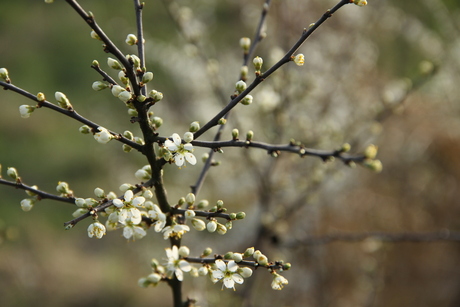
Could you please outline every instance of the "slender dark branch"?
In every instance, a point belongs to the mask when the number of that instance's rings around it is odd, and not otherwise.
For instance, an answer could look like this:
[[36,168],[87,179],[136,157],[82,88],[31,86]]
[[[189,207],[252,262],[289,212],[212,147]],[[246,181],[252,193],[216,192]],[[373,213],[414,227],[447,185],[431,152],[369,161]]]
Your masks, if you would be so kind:
[[350,161],[361,162],[366,158],[362,155],[352,155],[344,153],[339,150],[323,150],[306,148],[300,145],[293,145],[289,144],[285,145],[279,145],[269,144],[261,142],[246,141],[236,140],[231,140],[229,141],[212,142],[206,141],[192,141],[192,145],[199,147],[219,148],[226,147],[243,147],[250,148],[250,147],[263,149],[270,153],[285,152],[289,152],[298,154],[303,157],[304,156],[314,156],[319,157],[324,160],[334,157],[338,158],[345,162]]
[[57,201],[75,204],[75,198],[73,197],[64,197],[51,194],[24,184],[21,182],[14,182],[10,181],[0,178],[0,184],[14,187],[18,189],[21,189],[32,192],[39,196],[40,199],[49,199]]
[[263,33],[262,35],[262,30],[268,13],[271,1],[272,0],[266,0],[263,6],[260,19],[254,37],[253,41],[251,45],[248,53],[244,54],[243,65],[243,66],[247,66],[249,61],[252,57],[258,45],[264,37]]
[[[140,60],[141,66],[141,67],[144,71],[145,65],[145,49],[144,38],[143,29],[142,10],[143,12],[144,3],[141,4],[139,0],[134,0],[135,12],[136,16],[137,36],[138,41],[137,42],[138,52],[138,56]],[[147,91],[147,87],[145,84],[141,89],[141,93],[146,96]]]
[[[240,266],[259,268],[260,267],[272,270],[276,270],[285,269],[282,263],[277,262],[273,262],[269,263],[266,265],[261,265],[254,261],[243,260],[237,263]],[[190,257],[186,257],[183,259],[191,263],[212,264],[218,259],[222,259],[225,263],[231,260],[223,259],[223,255],[215,255],[215,257],[213,258]]]
[[118,83],[110,76],[104,71],[101,69],[99,65],[91,65],[91,68],[95,69],[95,70],[104,78],[102,79],[108,82],[113,85],[118,85]]
[[282,66],[287,63],[291,61],[293,55],[313,32],[323,23],[335,12],[343,6],[351,2],[348,0],[342,0],[331,9],[327,10],[317,22],[312,25],[309,29],[305,29],[297,42],[291,48],[285,55],[283,58],[262,74],[256,77],[254,81],[247,87],[247,89],[231,101],[217,114],[209,121],[199,130],[194,134],[196,139],[208,130],[213,127],[217,125],[220,118],[221,118],[232,109],[247,95],[256,87],[263,81]]
[[305,245],[322,245],[337,242],[359,242],[368,239],[373,239],[381,241],[394,243],[407,242],[419,243],[424,242],[444,242],[448,241],[453,242],[460,242],[460,231],[451,231],[447,229],[429,232],[405,232],[399,233],[377,232],[351,233],[334,233],[323,235],[313,236],[309,236],[305,238],[288,242],[283,246],[290,247],[295,247]]
[[[0,85],[5,89],[11,90],[15,92],[36,102],[37,102],[37,107],[45,107],[51,109],[74,119],[90,127],[94,130],[101,126],[89,120],[77,113],[74,109],[70,110],[62,108],[45,100],[46,101],[38,101],[37,96],[22,89],[10,83],[0,81]],[[112,131],[108,131],[115,137],[115,139],[134,148],[139,151],[143,152],[143,146],[124,137],[122,135]]]
[[140,88],[138,84],[136,74],[133,66],[125,56],[118,48],[109,38],[102,29],[96,22],[93,15],[86,12],[79,4],[76,0],[65,0],[85,21],[97,34],[104,43],[105,45],[104,50],[107,52],[112,53],[125,68],[126,69],[126,73],[131,83],[135,96],[140,96]]

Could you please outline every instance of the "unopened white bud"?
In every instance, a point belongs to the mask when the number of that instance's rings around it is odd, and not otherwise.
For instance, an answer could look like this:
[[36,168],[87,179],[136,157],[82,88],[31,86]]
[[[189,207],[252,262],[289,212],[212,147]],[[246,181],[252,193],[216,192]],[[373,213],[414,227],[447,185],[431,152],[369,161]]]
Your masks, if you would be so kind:
[[92,85],[92,89],[96,91],[100,91],[108,87],[109,86],[105,83],[100,81],[94,81]]
[[98,40],[102,40],[101,39],[97,33],[93,30],[92,30],[90,34],[91,38]]
[[126,91],[122,91],[117,97],[122,101],[126,103],[132,98],[132,96],[130,92],[125,90]]
[[217,227],[217,222],[213,220],[209,221],[206,227],[209,232],[211,232],[211,233],[216,231]]
[[89,126],[85,125],[83,127],[82,125],[79,129],[80,133],[85,134],[89,134],[91,132],[91,128]]
[[186,132],[184,135],[184,141],[187,143],[189,143],[193,141],[194,137],[193,133],[191,132]]
[[240,93],[244,91],[245,89],[246,91],[247,85],[244,81],[240,80],[235,84],[235,86],[236,90]]
[[241,37],[239,44],[240,42],[240,46],[245,52],[249,51],[249,50],[251,43],[251,39],[247,37],[243,37],[242,39]]
[[242,104],[245,105],[249,105],[251,104],[253,100],[253,96],[251,95],[246,95],[241,101]]
[[125,39],[126,44],[130,45],[131,46],[135,45],[137,42],[138,41],[136,35],[132,34],[128,34],[126,40]]
[[148,72],[144,73],[142,77],[142,81],[144,84],[149,82],[154,79],[153,78],[154,76],[152,72]]
[[109,57],[107,62],[108,66],[112,68],[113,69],[118,70],[122,70],[123,68],[120,63],[116,60],[110,57]]
[[27,105],[22,105],[19,107],[19,111],[22,118],[26,118],[30,117],[31,113],[35,110],[35,107]]
[[100,198],[104,198],[105,197],[105,193],[103,189],[99,188],[95,188],[94,192],[96,196],[96,197]]
[[183,257],[188,257],[190,253],[190,251],[188,247],[186,246],[181,246],[179,249],[179,255]]
[[192,222],[192,226],[198,231],[203,231],[206,227],[206,225],[204,221],[200,219],[196,218],[193,218],[191,224]]

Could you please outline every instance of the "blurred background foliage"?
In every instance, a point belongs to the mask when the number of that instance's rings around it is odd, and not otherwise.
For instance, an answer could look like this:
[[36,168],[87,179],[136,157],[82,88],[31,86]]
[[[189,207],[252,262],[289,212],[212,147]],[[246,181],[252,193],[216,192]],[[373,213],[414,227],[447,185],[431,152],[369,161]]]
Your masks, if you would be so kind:
[[[235,291],[224,291],[204,278],[185,278],[183,295],[197,299],[200,306],[460,306],[460,244],[450,242],[422,243],[385,243],[372,238],[352,243],[309,244],[307,238],[335,233],[392,232],[458,231],[459,227],[460,137],[460,86],[460,4],[455,0],[371,1],[367,7],[346,6],[325,23],[300,50],[306,57],[305,66],[286,65],[254,91],[254,102],[250,107],[238,106],[232,114],[224,139],[229,139],[231,129],[237,127],[242,135],[252,128],[258,141],[286,144],[292,137],[313,148],[334,149],[349,141],[353,152],[360,152],[370,143],[377,144],[384,169],[379,175],[362,168],[351,169],[337,161],[325,163],[318,159],[284,154],[275,159],[261,151],[229,148],[216,157],[223,165],[212,169],[198,199],[223,200],[230,212],[246,211],[248,218],[235,224],[226,236],[193,232],[183,240],[195,256],[210,245],[216,253],[244,250],[253,245],[273,260],[283,259],[292,263],[293,270],[282,273],[290,282],[281,292],[271,290],[268,272],[257,272]],[[86,234],[87,220],[70,231],[64,231],[62,223],[71,219],[74,207],[50,201],[40,201],[30,213],[21,212],[19,203],[26,193],[0,185],[0,306],[28,306],[39,303],[48,306],[169,306],[172,300],[165,284],[149,290],[136,286],[139,277],[148,275],[150,258],[162,259],[168,242],[152,232],[142,240],[127,243],[120,232],[110,233],[101,240],[90,240]],[[240,36],[253,36],[263,1],[164,1],[146,1],[144,15],[147,46],[147,67],[156,75],[150,87],[163,92],[166,98],[152,110],[166,122],[159,132],[165,136],[186,131],[190,122],[197,120],[203,124],[226,103],[238,78],[242,57],[238,44]],[[52,5],[31,1],[0,1],[0,67],[7,67],[14,84],[32,93],[44,92],[51,102],[56,91],[64,92],[79,113],[118,133],[128,129],[139,137],[139,130],[131,124],[123,105],[107,91],[93,92],[91,84],[100,77],[89,67],[95,58],[105,69],[107,56],[102,51],[100,43],[90,38],[88,26],[61,0]],[[134,172],[146,163],[138,153],[123,153],[118,142],[101,145],[77,131],[81,125],[47,109],[36,110],[28,120],[19,117],[18,107],[31,101],[4,90],[0,96],[0,162],[4,167],[15,166],[26,184],[36,184],[45,191],[54,192],[58,181],[67,181],[77,197],[91,197],[95,187],[116,191],[123,182],[136,183]],[[303,30],[336,2],[327,0],[273,1],[267,22],[266,37],[255,54],[263,57],[266,70],[296,41]],[[127,34],[136,32],[132,1],[79,1],[83,7],[92,12],[103,29],[127,54],[136,51],[124,43]],[[165,178],[171,203],[186,195],[198,174],[200,165],[179,170],[174,166],[166,167]],[[212,140],[214,128],[202,138]],[[181,33],[174,19],[185,27]],[[197,158],[207,151],[196,149]]]

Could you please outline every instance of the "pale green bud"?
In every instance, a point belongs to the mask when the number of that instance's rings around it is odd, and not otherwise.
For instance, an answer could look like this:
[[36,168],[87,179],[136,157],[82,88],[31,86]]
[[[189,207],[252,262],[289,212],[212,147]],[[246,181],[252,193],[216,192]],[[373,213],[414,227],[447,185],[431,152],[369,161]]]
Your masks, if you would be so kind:
[[77,218],[87,213],[88,211],[88,209],[83,208],[79,208],[71,214],[75,218]]
[[30,211],[33,207],[35,203],[35,200],[33,199],[24,199],[20,202],[21,208],[24,212],[26,212]]
[[161,127],[163,123],[163,119],[160,117],[156,117],[156,116],[152,118],[152,122],[154,127],[157,128]]
[[130,55],[129,54],[128,59],[131,60],[134,66],[134,67],[139,68],[140,68],[140,64],[141,62],[138,56],[137,56],[133,54],[134,55]]
[[263,63],[263,59],[261,57],[257,56],[253,59],[253,63],[256,71],[260,71],[262,67]]
[[246,139],[248,141],[252,141],[254,134],[255,133],[251,130],[247,132]]
[[66,96],[66,95],[61,92],[56,92],[55,94],[55,98],[58,102],[62,109],[63,108],[68,109],[68,110],[72,109],[72,107],[69,100]]
[[152,79],[153,81],[153,73],[151,72],[148,72],[144,73],[142,77],[142,81],[144,84],[150,82]]
[[155,90],[151,90],[149,93],[149,97],[153,99],[155,103],[156,102],[157,102],[163,99],[163,95],[162,93]]
[[152,177],[151,176],[146,170],[140,169],[135,172],[135,177],[140,180],[148,180]]
[[231,219],[229,222],[228,220],[225,224],[225,226],[228,230],[232,229],[232,224],[233,226]]
[[233,255],[233,252],[228,252],[224,255],[224,259],[228,260],[232,259]]
[[243,267],[238,269],[238,273],[244,278],[248,278],[252,276],[253,271],[248,267]]
[[123,84],[128,85],[129,81],[129,78],[128,78],[123,70],[121,70],[120,72],[119,70],[118,77],[119,79]]
[[137,101],[142,102],[144,102],[146,100],[146,96],[145,96],[141,94],[142,95],[137,96]]
[[184,135],[184,141],[187,143],[189,143],[193,141],[194,137],[193,133],[191,132],[186,132]]
[[92,85],[92,89],[96,91],[100,91],[108,87],[109,86],[105,83],[100,81],[94,81]]
[[85,200],[87,207],[93,207],[99,204],[99,202],[93,198],[86,198]]
[[244,219],[246,215],[245,212],[238,212],[236,216],[236,219],[241,220],[239,219]]
[[160,274],[156,273],[151,273],[151,274],[147,276],[146,280],[151,283],[156,284],[160,282],[162,277],[161,276]]
[[210,223],[209,221],[206,227],[209,232],[211,232],[211,233],[216,231],[217,227],[217,222],[215,220],[211,220]]
[[242,261],[243,259],[243,254],[239,253],[233,253],[232,259],[236,262],[237,262],[237,263]]
[[30,117],[31,113],[35,110],[35,107],[27,105],[22,105],[19,107],[19,111],[22,118],[26,118]]
[[131,140],[135,139],[134,138],[134,136],[132,132],[127,130],[123,132],[123,136],[128,139]]
[[236,218],[236,213],[230,213],[229,216],[231,220],[235,220]]
[[246,257],[244,258],[252,256],[254,253],[254,247],[250,247],[249,249],[248,247],[244,253],[244,257]]
[[186,202],[189,206],[193,205],[195,202],[195,195],[192,193],[188,193],[185,198]]
[[346,144],[343,144],[340,150],[342,152],[349,152],[351,148],[351,145],[348,143],[344,143]]
[[180,207],[186,203],[186,201],[184,197],[181,197],[178,201],[178,206]]
[[83,127],[82,125],[79,129],[80,133],[84,134],[88,134],[91,133],[91,128],[89,126],[85,125]]
[[246,91],[247,85],[244,81],[240,80],[235,84],[235,86],[236,90],[240,93],[244,91],[245,89]]
[[8,75],[8,70],[5,68],[0,68],[0,79],[2,79],[8,83],[10,82],[9,73]]
[[373,160],[367,159],[364,161],[364,165],[373,171],[377,173],[379,173],[382,171],[383,167],[383,166],[380,160]]
[[212,253],[212,249],[209,247],[207,247],[203,252],[203,256],[205,257],[211,255]]
[[198,269],[198,274],[201,276],[205,276],[207,275],[209,270],[208,269],[206,266],[203,266]]
[[193,218],[191,222],[194,229],[196,229],[198,231],[204,231],[202,230],[206,229],[206,225],[204,221],[202,220],[197,218]]
[[198,121],[195,121],[191,123],[189,129],[190,132],[195,132],[199,130],[200,129],[200,125]]
[[37,94],[37,100],[40,102],[44,102],[46,99],[44,93],[40,92]]
[[[29,190],[24,191],[26,192],[26,194],[32,197],[38,195],[34,192]],[[32,186],[33,189],[38,190],[38,186],[36,185]],[[0,166],[0,173],[1,171],[1,164]]]
[[81,198],[76,198],[75,201],[76,206],[78,206],[80,208],[87,208],[86,202],[85,199]]
[[219,200],[216,202],[216,206],[218,209],[222,209],[224,204],[225,203],[221,200]]
[[245,79],[247,77],[248,73],[248,66],[244,65],[246,66],[242,66],[240,72],[241,78]]
[[69,189],[69,187],[68,183],[59,181],[57,186],[56,188],[57,192],[65,194],[68,193]]
[[92,30],[90,34],[91,38],[98,40],[102,40],[101,39],[97,33],[93,30]]
[[207,200],[200,200],[197,206],[198,209],[202,209],[208,206],[209,206],[209,201]]
[[227,229],[223,224],[217,223],[217,234],[218,232],[221,236],[222,235],[226,234],[227,230]]
[[233,140],[238,140],[239,134],[239,130],[235,128],[235,129],[232,130],[232,136]]
[[132,185],[128,183],[125,183],[123,184],[119,187],[120,191],[124,193],[129,190],[132,189],[136,188]]
[[96,196],[96,197],[100,198],[104,198],[105,197],[105,193],[103,189],[99,188],[95,188],[94,192]]
[[253,100],[253,96],[251,95],[246,95],[241,101],[242,104],[245,105],[249,105],[251,104]]
[[92,62],[92,66],[95,67],[99,67],[100,66],[98,61],[97,60],[93,60]]
[[131,46],[135,45],[136,43],[137,45],[137,40],[138,42],[136,35],[132,34],[128,34],[126,40],[125,39],[126,44],[130,45]]
[[181,246],[179,249],[179,255],[182,257],[188,257],[190,253],[190,252],[189,248],[185,246]]
[[147,288],[150,284],[151,283],[147,278],[143,277],[138,280],[138,286],[143,288]]
[[117,97],[122,101],[126,103],[132,98],[132,94],[128,91],[125,90],[121,92]]
[[123,68],[121,64],[116,60],[110,57],[109,57],[107,62],[108,66],[112,68],[113,69],[118,70],[122,70]]
[[218,120],[218,124],[221,125],[225,125],[227,121],[225,118],[222,118]]
[[366,148],[364,152],[364,156],[368,159],[375,159],[376,156],[378,151],[378,147],[372,144]]
[[202,158],[201,158],[203,163],[205,163],[209,158],[209,154],[207,153],[203,153]]
[[251,39],[247,37],[243,37],[242,39],[241,37],[239,44],[240,42],[240,46],[244,51],[245,53],[248,52],[251,45]]
[[354,4],[359,6],[363,6],[367,5],[367,1],[365,0],[353,0],[353,2]]

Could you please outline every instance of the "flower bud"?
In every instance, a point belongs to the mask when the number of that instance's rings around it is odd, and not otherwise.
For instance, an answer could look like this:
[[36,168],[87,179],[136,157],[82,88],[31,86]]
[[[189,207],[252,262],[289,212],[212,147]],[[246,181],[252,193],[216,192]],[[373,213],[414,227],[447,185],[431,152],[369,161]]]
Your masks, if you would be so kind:
[[242,261],[243,259],[243,255],[240,253],[233,253],[232,259],[236,262],[237,262],[237,263]]
[[155,103],[156,102],[157,102],[163,99],[163,95],[162,93],[155,90],[151,90],[149,93],[149,97],[153,99]]
[[75,201],[76,206],[78,206],[80,208],[85,208],[87,207],[85,199],[81,198],[76,198]]
[[132,61],[133,64],[135,68],[140,68],[140,61],[139,57],[133,54],[134,55],[129,55],[127,56],[128,60]]
[[97,60],[93,60],[92,62],[92,66],[95,67],[99,67],[100,66],[98,61]]
[[218,120],[218,125],[225,125],[227,121],[225,118],[222,118]]
[[203,266],[198,269],[198,274],[201,276],[206,276],[208,274],[208,270],[207,266]]
[[351,147],[352,146],[348,143],[344,143],[346,144],[343,144],[340,150],[342,152],[346,152],[350,151]]
[[194,132],[198,131],[200,129],[200,125],[198,121],[195,121],[191,123],[189,129],[189,131],[193,133]]
[[253,272],[250,268],[246,267],[243,267],[238,269],[238,273],[244,278],[248,278],[251,277]]
[[233,255],[233,252],[228,252],[224,255],[224,259],[225,259],[229,260],[232,259]]
[[102,40],[101,39],[97,33],[93,30],[92,30],[90,34],[91,38],[98,40]]
[[198,231],[203,231],[206,227],[206,225],[204,221],[200,219],[196,218],[193,218],[191,222],[193,227]]
[[253,59],[253,63],[256,71],[260,71],[262,67],[263,63],[263,59],[261,57],[257,56]]
[[240,93],[244,91],[245,89],[246,91],[247,85],[244,81],[240,80],[235,84],[235,86],[236,90]]
[[187,219],[191,219],[195,217],[196,214],[195,211],[191,210],[186,210],[185,214],[184,212],[184,217]]
[[193,141],[194,137],[193,133],[191,132],[186,132],[184,135],[184,141],[187,143],[189,143]]
[[113,69],[118,70],[122,70],[123,68],[120,63],[116,60],[110,57],[109,57],[107,62],[108,66],[112,68]]
[[143,74],[142,78],[142,82],[145,84],[151,81],[152,79],[153,81],[153,73],[151,72],[147,72]]
[[89,126],[85,125],[83,127],[82,125],[79,129],[80,133],[85,134],[89,134],[91,132],[91,128]]
[[19,111],[22,118],[26,118],[30,117],[30,115],[35,109],[35,107],[27,105],[22,105],[19,107]]
[[26,212],[30,211],[33,207],[35,203],[35,200],[33,199],[24,199],[20,202],[21,208],[22,210]]
[[61,92],[56,92],[55,94],[55,98],[58,102],[61,107],[61,108],[68,109],[68,110],[72,109],[72,107],[70,103],[68,97],[67,99],[66,95]]
[[118,85],[114,85],[111,90],[112,94],[116,97],[118,97],[118,94],[119,96],[121,92],[126,91],[126,89]]
[[152,273],[146,277],[147,281],[151,283],[156,284],[160,282],[162,277],[161,276],[160,274],[156,273]]
[[209,232],[211,232],[211,233],[216,231],[217,227],[217,222],[215,220],[211,220],[210,223],[209,221],[206,227]]
[[125,39],[126,44],[130,45],[131,46],[135,45],[136,43],[137,45],[137,40],[138,42],[136,35],[132,34],[128,34],[126,40]]
[[160,117],[153,117],[152,119],[152,123],[155,128],[157,128],[161,127],[163,123],[163,119]]
[[108,87],[109,86],[105,83],[100,81],[94,81],[92,85],[92,89],[95,91],[100,91]]
[[2,79],[6,82],[8,83],[10,82],[9,73],[8,75],[8,70],[5,68],[0,68],[0,79]]
[[353,2],[354,4],[359,6],[363,6],[367,5],[367,1],[365,0],[353,0]]
[[248,141],[252,141],[254,134],[255,133],[251,130],[247,132],[246,139]]
[[382,171],[383,167],[383,166],[380,160],[371,160],[367,159],[364,161],[364,165],[373,171],[377,173],[379,173]]
[[245,65],[241,67],[240,71],[240,75],[242,79],[245,79],[247,77],[248,73],[248,66]]
[[134,138],[134,137],[133,133],[127,130],[123,132],[123,136],[128,139],[131,140],[135,139]]
[[375,159],[376,156],[378,151],[378,147],[372,144],[365,149],[364,154],[365,158],[370,159]]
[[44,102],[46,100],[45,95],[41,92],[40,91],[37,95],[37,100],[40,102]]
[[69,192],[69,187],[68,183],[59,181],[57,186],[56,188],[57,192],[65,194]]
[[190,251],[188,247],[186,246],[181,246],[179,249],[179,255],[182,257],[188,257],[190,253]]
[[244,253],[244,257],[246,257],[244,258],[252,256],[254,253],[254,247],[250,247],[249,249],[248,247]]
[[131,92],[125,90],[121,92],[117,97],[122,101],[126,103],[132,98]]
[[7,175],[13,179],[15,179],[15,180],[19,178],[17,170],[13,167],[8,167],[7,170]]
[[217,223],[217,234],[218,232],[221,236],[222,235],[226,234],[227,230],[227,229],[223,224]]
[[304,64],[304,55],[302,54],[298,54],[294,57],[293,61],[294,59],[295,64],[299,66],[303,66]]
[[96,196],[96,197],[100,198],[104,198],[105,197],[105,193],[103,189],[99,188],[95,188],[94,193]]
[[185,198],[186,202],[189,206],[193,205],[195,202],[195,195],[192,193],[188,193]]
[[149,180],[151,177],[151,175],[146,171],[142,169],[140,169],[135,172],[135,177],[140,180]]
[[240,102],[244,105],[249,105],[251,104],[253,100],[253,96],[251,95],[246,95]]
[[248,52],[251,45],[251,39],[247,37],[243,37],[242,39],[241,37],[239,44],[240,42],[240,47],[242,48],[245,53],[247,53]]
[[266,266],[268,263],[268,259],[265,255],[261,254],[256,260],[259,264],[259,265]]
[[236,219],[241,220],[239,219],[244,219],[246,215],[245,212],[238,212],[236,216]]
[[203,252],[202,256],[203,255],[205,257],[211,255],[212,251],[213,250],[209,247],[207,247]]
[[197,206],[198,209],[202,209],[208,206],[209,205],[209,201],[207,200],[200,200]]
[[99,143],[104,144],[108,143],[113,137],[107,129],[102,127],[99,127],[97,128],[99,132],[94,133],[94,137]]

